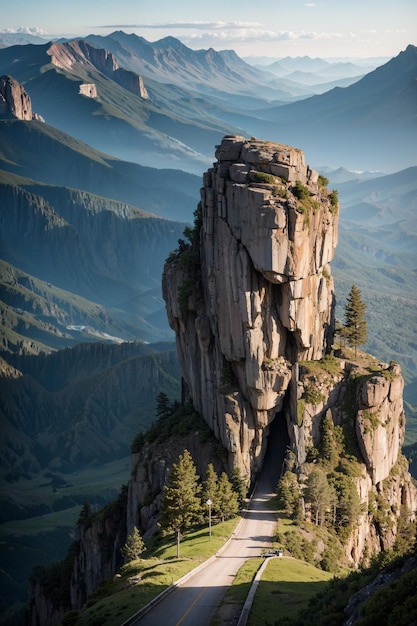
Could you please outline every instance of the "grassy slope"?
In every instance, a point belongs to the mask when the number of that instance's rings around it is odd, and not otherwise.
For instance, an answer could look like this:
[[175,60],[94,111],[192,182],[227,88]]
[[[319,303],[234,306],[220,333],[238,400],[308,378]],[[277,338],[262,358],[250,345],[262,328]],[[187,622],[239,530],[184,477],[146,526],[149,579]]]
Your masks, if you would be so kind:
[[174,582],[200,564],[218,551],[233,531],[237,522],[237,518],[212,526],[212,538],[209,542],[207,527],[185,535],[181,543],[181,557],[176,559],[176,542],[169,541],[148,550],[144,555],[144,559],[131,562],[122,568],[121,577],[105,584],[87,601],[76,622],[76,626],[91,626],[95,624],[102,626],[118,626],[131,615],[141,608]]
[[294,618],[300,609],[306,608],[310,599],[324,588],[333,575],[300,560],[285,556],[270,560],[262,576],[248,620],[248,626],[257,626],[261,624],[273,623],[280,619]]

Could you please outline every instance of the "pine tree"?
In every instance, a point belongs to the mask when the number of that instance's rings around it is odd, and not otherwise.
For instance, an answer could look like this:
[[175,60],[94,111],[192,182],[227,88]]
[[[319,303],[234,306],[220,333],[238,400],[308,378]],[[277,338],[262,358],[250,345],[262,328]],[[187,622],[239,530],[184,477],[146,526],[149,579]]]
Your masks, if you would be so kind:
[[323,525],[324,522],[332,501],[332,491],[328,483],[325,472],[318,467],[314,467],[308,475],[304,492],[304,496],[305,500],[310,506],[314,520],[316,525]]
[[178,463],[174,464],[168,478],[166,486],[164,488],[164,496],[162,504],[160,522],[162,530],[166,534],[174,531],[177,541],[177,557],[179,557],[180,551],[180,542],[181,532],[195,523],[200,519],[202,511],[200,496],[201,487],[198,483],[199,478],[196,472],[196,468],[190,453],[188,450],[184,450],[183,455],[180,455]]
[[361,512],[361,505],[359,495],[353,478],[338,471],[332,473],[329,477],[329,482],[334,491],[335,497],[335,507],[333,523],[339,535],[345,539],[348,537],[352,528],[359,519]]
[[243,507],[247,494],[248,489],[247,488],[247,481],[242,475],[241,471],[239,467],[235,467],[232,472],[230,480],[232,485],[233,491],[237,494],[239,506],[239,509]]
[[367,323],[365,317],[366,305],[362,300],[360,290],[354,285],[352,285],[345,307],[345,334],[350,345],[355,347],[355,359],[357,356],[357,346],[366,343],[367,337]]
[[80,512],[79,517],[77,523],[78,527],[84,524],[92,514],[92,512],[90,504],[88,501],[85,501],[83,506]]
[[278,484],[277,494],[280,505],[289,517],[297,517],[299,510],[299,502],[301,494],[299,483],[296,474],[291,471],[287,471],[280,480]]
[[335,435],[335,426],[330,411],[327,411],[323,419],[321,427],[322,435],[320,449],[323,459],[333,468],[338,464],[339,458],[339,450]]
[[218,478],[214,468],[213,464],[210,463],[207,467],[205,479],[203,485],[203,493],[202,497],[203,505],[205,505],[208,500],[212,501],[214,508],[216,501],[217,497],[218,483]]
[[142,538],[137,527],[134,527],[132,533],[128,536],[126,544],[122,547],[121,551],[127,563],[133,560],[139,559],[141,555],[146,548]]
[[161,391],[158,395],[156,399],[156,414],[159,418],[168,416],[172,414],[172,407],[168,397],[165,393]]
[[237,494],[233,490],[229,479],[226,473],[224,471],[220,477],[218,482],[218,486],[214,510],[218,511],[222,521],[223,521],[236,515],[239,509],[238,498]]

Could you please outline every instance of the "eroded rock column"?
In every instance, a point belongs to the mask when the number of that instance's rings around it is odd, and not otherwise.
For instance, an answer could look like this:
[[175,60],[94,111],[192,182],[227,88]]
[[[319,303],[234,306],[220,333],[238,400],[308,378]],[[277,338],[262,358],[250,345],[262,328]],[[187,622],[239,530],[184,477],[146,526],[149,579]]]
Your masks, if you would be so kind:
[[334,301],[333,282],[329,266],[337,241],[337,211],[326,188],[320,184],[318,174],[305,165],[303,151],[278,144],[230,135],[217,147],[214,167],[204,174],[201,195],[201,224],[199,228],[199,263],[186,263],[189,251],[181,252],[166,265],[163,278],[163,291],[171,327],[175,330],[183,378],[194,405],[230,454],[230,465],[239,466],[246,475],[252,476],[261,466],[269,425],[281,408],[291,379],[293,364],[302,359],[320,359],[332,342]]

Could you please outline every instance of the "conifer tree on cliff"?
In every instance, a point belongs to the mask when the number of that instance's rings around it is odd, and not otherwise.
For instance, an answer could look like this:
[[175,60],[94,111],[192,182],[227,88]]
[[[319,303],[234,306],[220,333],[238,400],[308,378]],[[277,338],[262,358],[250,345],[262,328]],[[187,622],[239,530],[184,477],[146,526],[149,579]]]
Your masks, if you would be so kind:
[[134,526],[132,533],[128,536],[126,544],[122,547],[121,551],[127,563],[133,560],[139,559],[141,555],[146,549],[146,548],[138,529]]
[[345,334],[350,345],[355,347],[355,359],[357,356],[357,346],[366,343],[367,337],[367,323],[365,318],[366,306],[361,297],[361,291],[354,285],[352,285],[345,307]]
[[196,468],[190,453],[188,450],[184,450],[184,454],[180,455],[178,463],[174,464],[168,478],[167,483],[164,488],[164,497],[161,510],[160,523],[162,530],[164,534],[175,533],[177,542],[177,558],[180,554],[180,544],[181,532],[186,528],[190,527],[200,519],[202,513],[200,495],[201,487],[198,483],[199,478],[196,472]]

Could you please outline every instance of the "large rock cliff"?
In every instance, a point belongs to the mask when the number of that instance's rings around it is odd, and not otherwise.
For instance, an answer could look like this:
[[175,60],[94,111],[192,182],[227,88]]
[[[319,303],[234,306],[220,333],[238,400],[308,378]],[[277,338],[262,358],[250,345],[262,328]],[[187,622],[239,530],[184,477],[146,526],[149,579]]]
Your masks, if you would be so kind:
[[[337,196],[323,185],[324,179],[305,165],[302,151],[287,146],[235,136],[224,137],[216,152],[217,162],[204,176],[200,207],[193,230],[189,232],[190,246],[184,245],[165,263],[163,289],[170,325],[175,331],[185,393],[229,453],[229,469],[238,466],[252,482],[262,464],[272,424],[283,420],[299,474],[306,471],[309,451],[320,446],[323,420],[327,416],[352,439],[360,468],[355,481],[363,512],[346,546],[346,557],[357,565],[366,550],[368,555],[393,545],[401,508],[405,507],[413,515],[417,505],[417,496],[405,460],[400,454],[405,424],[402,396],[403,381],[398,364],[382,364],[366,354],[362,364],[350,354],[330,354],[334,332],[334,292],[329,264],[337,242]],[[326,369],[326,359],[330,359],[334,367]]]
[[163,289],[170,325],[176,331],[177,347],[184,379],[194,405],[229,452],[231,466],[239,466],[245,474],[252,476],[260,468],[265,450],[268,427],[282,407],[284,398],[289,389],[295,363],[302,359],[320,359],[331,347],[334,304],[333,282],[329,266],[337,241],[337,211],[328,190],[319,183],[318,174],[305,165],[303,152],[284,145],[232,136],[225,138],[217,149],[217,163],[204,176],[204,185],[201,192],[200,264],[186,262],[187,249],[167,264],[163,276]]

